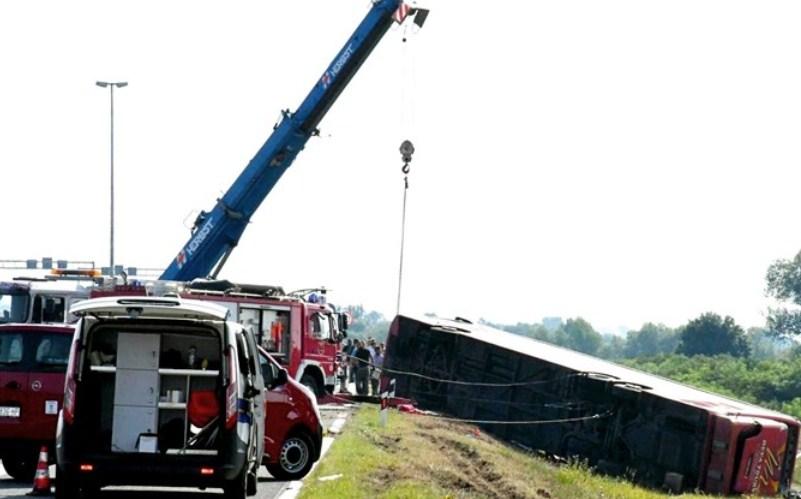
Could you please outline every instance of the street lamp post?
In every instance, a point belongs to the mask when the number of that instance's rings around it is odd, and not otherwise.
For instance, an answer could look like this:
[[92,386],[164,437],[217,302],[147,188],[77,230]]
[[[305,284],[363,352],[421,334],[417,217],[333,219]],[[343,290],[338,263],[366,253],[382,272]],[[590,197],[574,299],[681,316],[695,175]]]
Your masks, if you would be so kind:
[[127,86],[128,82],[113,82],[97,81],[96,85],[103,88],[109,87],[110,91],[110,276],[114,275],[114,183],[114,87],[121,88]]

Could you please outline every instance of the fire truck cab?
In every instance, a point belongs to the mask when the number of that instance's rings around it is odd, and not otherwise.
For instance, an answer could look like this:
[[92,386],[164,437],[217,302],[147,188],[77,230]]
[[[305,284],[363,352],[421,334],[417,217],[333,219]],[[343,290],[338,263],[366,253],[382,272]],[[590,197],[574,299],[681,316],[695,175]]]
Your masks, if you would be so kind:
[[12,281],[0,282],[0,324],[17,323],[42,323],[61,324],[74,322],[78,319],[67,313],[71,306],[83,300],[87,299],[95,282],[88,278],[64,279],[55,278],[17,278]]
[[326,302],[324,289],[305,290],[287,294],[280,287],[242,284],[233,284],[227,281],[202,281],[196,280],[185,287],[180,295],[186,298],[211,301],[230,310],[232,319],[250,328],[260,345],[287,370],[290,376],[310,389],[318,398],[334,391],[337,371],[337,356],[340,341],[345,337],[348,325],[347,316]]

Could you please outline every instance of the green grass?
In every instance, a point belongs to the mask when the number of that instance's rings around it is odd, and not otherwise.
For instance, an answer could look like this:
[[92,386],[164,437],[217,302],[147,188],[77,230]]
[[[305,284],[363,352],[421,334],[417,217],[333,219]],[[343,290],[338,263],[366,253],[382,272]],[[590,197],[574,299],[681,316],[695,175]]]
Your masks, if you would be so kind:
[[[306,479],[300,493],[300,499],[331,498],[399,499],[434,498],[463,499],[482,498],[600,498],[645,499],[670,497],[664,494],[635,486],[624,480],[595,475],[584,466],[576,464],[559,466],[508,446],[468,425],[445,422],[435,418],[390,411],[388,427],[379,427],[377,407],[364,406],[356,412],[312,474]],[[704,497],[685,493],[682,498]],[[331,480],[319,480],[336,475],[342,476]]]

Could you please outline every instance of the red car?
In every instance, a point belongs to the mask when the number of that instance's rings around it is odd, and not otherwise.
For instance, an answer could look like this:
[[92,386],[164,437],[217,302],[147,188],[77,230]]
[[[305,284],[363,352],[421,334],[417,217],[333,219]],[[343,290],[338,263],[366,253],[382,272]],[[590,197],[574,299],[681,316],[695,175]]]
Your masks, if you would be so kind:
[[287,370],[283,368],[264,350],[260,348],[260,361],[267,391],[265,395],[266,413],[263,463],[274,477],[283,480],[296,480],[306,475],[314,463],[319,459],[322,442],[322,422],[315,395],[307,387],[288,377]]
[[40,447],[47,444],[52,457],[57,416],[62,404],[65,374],[74,327],[34,324],[0,324],[0,457],[7,473],[17,480],[31,480],[34,474]]

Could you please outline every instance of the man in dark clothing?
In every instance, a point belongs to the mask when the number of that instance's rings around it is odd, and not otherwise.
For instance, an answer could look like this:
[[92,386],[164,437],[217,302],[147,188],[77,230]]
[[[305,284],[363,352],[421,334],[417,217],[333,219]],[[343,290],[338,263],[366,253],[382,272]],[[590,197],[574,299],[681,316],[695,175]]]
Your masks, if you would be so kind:
[[369,368],[371,360],[371,356],[363,341],[357,340],[354,356],[357,360],[356,377],[356,390],[358,395],[367,395],[369,388]]

